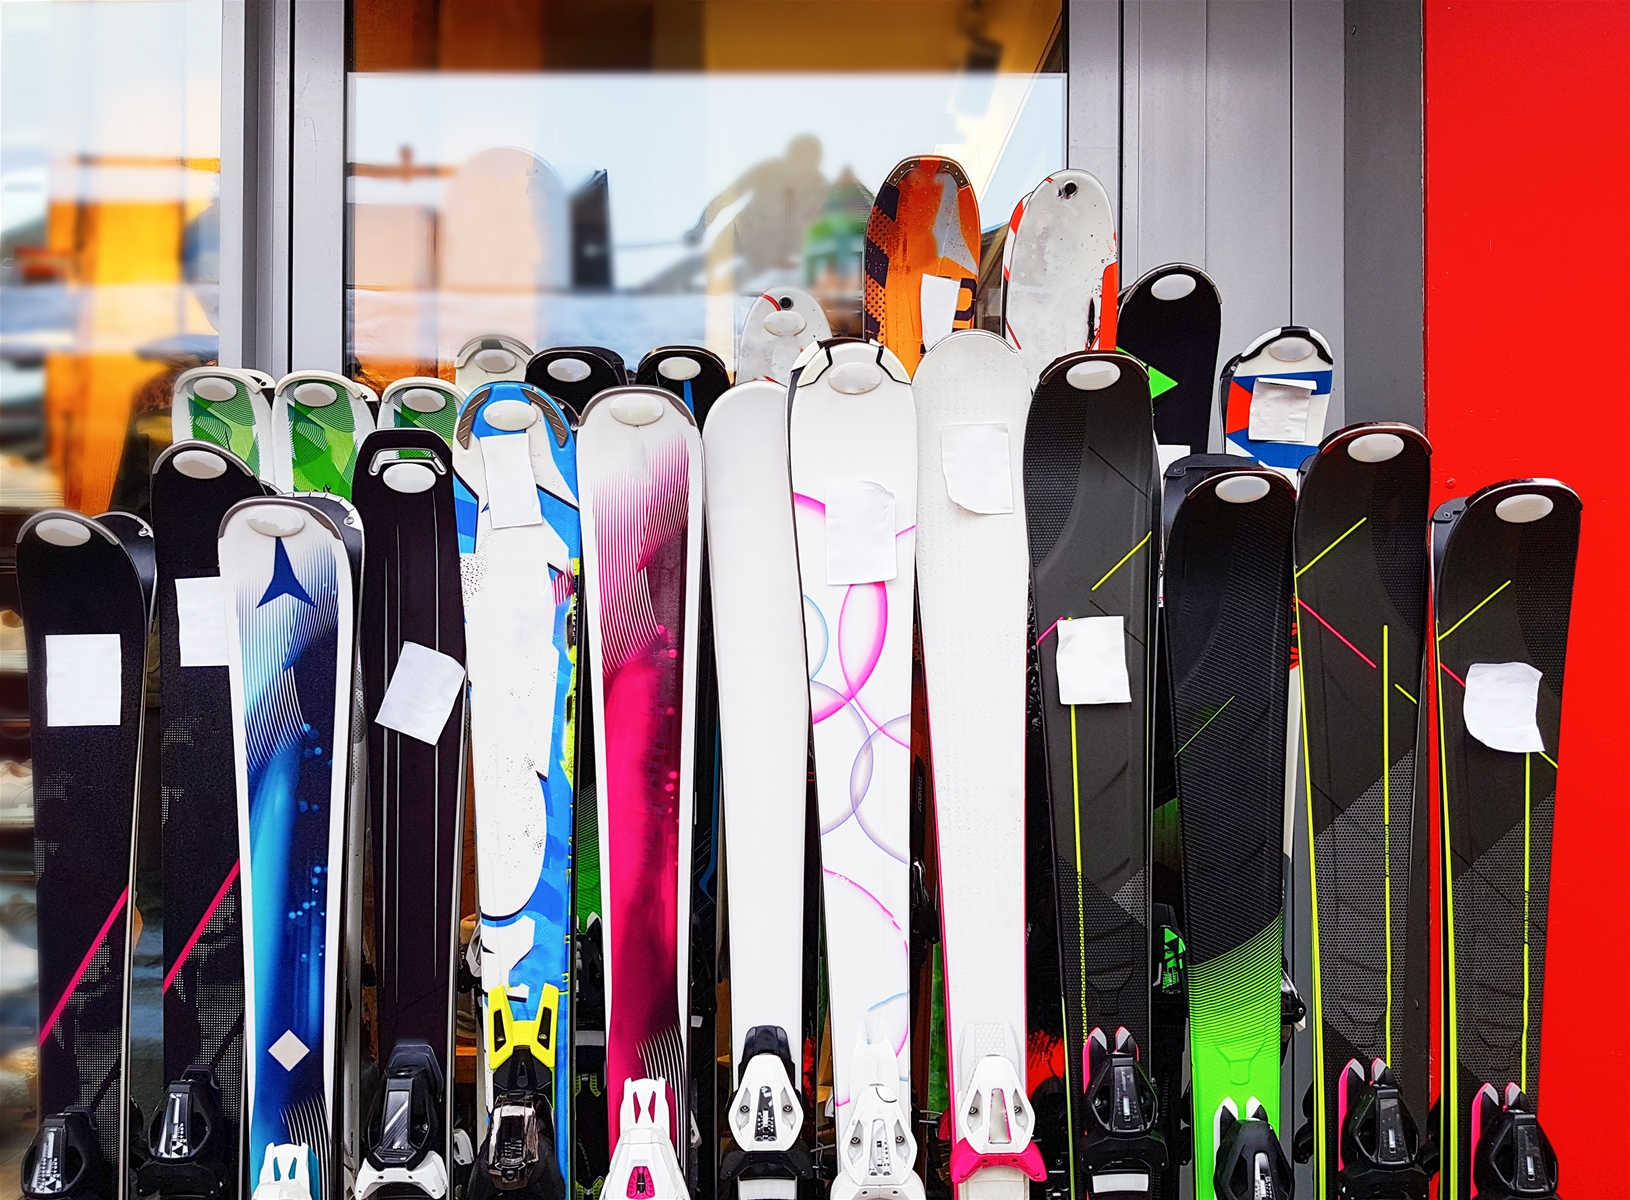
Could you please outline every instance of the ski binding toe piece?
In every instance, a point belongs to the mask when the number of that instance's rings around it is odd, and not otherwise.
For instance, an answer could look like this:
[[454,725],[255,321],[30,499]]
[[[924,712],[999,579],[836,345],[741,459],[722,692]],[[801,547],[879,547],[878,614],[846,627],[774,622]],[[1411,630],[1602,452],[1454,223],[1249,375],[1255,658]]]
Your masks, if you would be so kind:
[[1473,1184],[1478,1200],[1558,1200],[1558,1161],[1528,1098],[1515,1082],[1506,1084],[1503,1103],[1493,1086],[1486,1083],[1472,1100],[1471,1148]]
[[1293,1175],[1265,1109],[1253,1098],[1247,1105],[1248,1118],[1240,1120],[1232,1100],[1225,1100],[1216,1113],[1217,1131],[1214,1188],[1217,1200],[1289,1200],[1293,1194]]
[[210,1068],[188,1067],[180,1080],[169,1084],[162,1107],[155,1114],[149,1133],[149,1156],[138,1173],[138,1189],[142,1195],[159,1194],[167,1200],[216,1200],[226,1192],[230,1161],[236,1148],[227,1144],[230,1136],[221,1107],[220,1087]]
[[620,1115],[620,1129],[601,1196],[613,1200],[688,1200],[688,1192],[671,1139],[671,1116],[665,1079],[625,1080]]
[[729,1125],[737,1148],[725,1156],[720,1168],[722,1180],[736,1179],[738,1200],[796,1200],[800,1180],[813,1179],[813,1168],[807,1148],[799,1141],[804,1118],[803,1103],[793,1084],[794,1075],[787,1035],[780,1027],[757,1026],[750,1029],[744,1041],[742,1078],[729,1110]]
[[355,1181],[356,1200],[365,1200],[387,1187],[395,1194],[417,1194],[436,1200],[449,1194],[447,1166],[437,1148],[441,1143],[443,1092],[443,1075],[432,1048],[422,1040],[398,1043],[392,1052],[385,1073],[384,1089],[368,1128],[369,1149]]
[[1420,1166],[1420,1137],[1391,1072],[1380,1058],[1373,1060],[1367,1073],[1360,1061],[1350,1060],[1342,1073],[1338,1101],[1340,1116],[1340,1141],[1337,1167],[1342,1195],[1353,1200],[1426,1200],[1430,1173]]
[[901,1086],[895,1054],[887,1044],[863,1043],[856,1047],[851,1075],[853,1094],[846,1128],[840,1132],[838,1155],[841,1171],[832,1184],[831,1200],[924,1200],[924,1185],[913,1169],[917,1150],[906,1109],[900,1099]]
[[310,1146],[302,1143],[268,1145],[251,1200],[313,1200],[311,1181],[314,1159]]
[[[1034,1114],[1011,1058],[1001,1053],[986,1053],[976,1062],[963,1092],[958,1128],[962,1135],[954,1142],[950,1157],[951,1180],[964,1200],[1004,1200],[1012,1195],[1024,1200],[1030,1191],[1024,1179],[1044,1181],[1047,1172],[1038,1147],[1032,1141]],[[1005,1027],[1001,1027],[1009,1044],[1013,1040]]]
[[1087,1041],[1085,1070],[1087,1123],[1077,1159],[1091,1196],[1152,1193],[1156,1175],[1168,1165],[1167,1147],[1158,1129],[1158,1104],[1154,1088],[1139,1059],[1139,1046],[1125,1027],[1117,1029],[1113,1050],[1102,1028],[1093,1029]]
[[95,1200],[107,1194],[107,1171],[89,1108],[74,1106],[59,1114],[45,1118],[23,1159],[22,1194],[29,1200]]

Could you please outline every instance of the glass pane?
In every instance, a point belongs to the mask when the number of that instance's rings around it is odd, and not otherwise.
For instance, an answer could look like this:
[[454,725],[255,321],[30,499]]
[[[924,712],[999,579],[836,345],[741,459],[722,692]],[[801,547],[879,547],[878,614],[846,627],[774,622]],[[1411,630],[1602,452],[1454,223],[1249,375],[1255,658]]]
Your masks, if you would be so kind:
[[649,3],[442,7],[435,19],[392,0],[355,3],[348,146],[350,245],[348,342],[353,373],[376,388],[409,373],[452,377],[454,356],[470,338],[497,333],[518,338],[533,348],[577,344],[607,345],[633,366],[648,349],[677,342],[707,345],[733,367],[736,332],[755,296],[791,283],[815,292],[837,333],[858,333],[863,232],[873,194],[897,161],[913,154],[947,155],[963,165],[980,201],[988,278],[995,280],[990,251],[1018,200],[1065,160],[1065,93],[1058,3]]

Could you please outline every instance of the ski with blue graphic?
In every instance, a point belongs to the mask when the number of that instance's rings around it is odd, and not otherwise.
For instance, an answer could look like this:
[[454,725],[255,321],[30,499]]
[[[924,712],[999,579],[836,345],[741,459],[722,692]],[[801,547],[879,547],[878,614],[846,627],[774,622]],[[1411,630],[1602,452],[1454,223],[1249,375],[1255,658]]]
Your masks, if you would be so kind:
[[1224,416],[1224,452],[1251,458],[1293,477],[1322,441],[1333,381],[1333,355],[1327,340],[1315,330],[1300,326],[1285,326],[1260,335],[1223,367],[1218,385]]
[[340,1043],[338,1003],[350,770],[355,615],[353,565],[336,521],[312,504],[290,498],[256,498],[232,506],[220,525],[219,562],[227,609],[226,640],[233,723],[244,921],[247,1164],[257,1200],[323,1200],[339,1192],[333,1155]]
[[506,381],[477,387],[463,407],[454,438],[455,502],[463,585],[470,695],[478,862],[479,964],[487,1076],[481,1085],[489,1126],[469,1185],[472,1198],[500,1192],[542,1200],[566,1196],[571,1174],[570,1096],[571,1092],[572,831],[577,745],[578,578],[582,553],[576,482],[576,442],[571,424],[558,404],[530,384]]

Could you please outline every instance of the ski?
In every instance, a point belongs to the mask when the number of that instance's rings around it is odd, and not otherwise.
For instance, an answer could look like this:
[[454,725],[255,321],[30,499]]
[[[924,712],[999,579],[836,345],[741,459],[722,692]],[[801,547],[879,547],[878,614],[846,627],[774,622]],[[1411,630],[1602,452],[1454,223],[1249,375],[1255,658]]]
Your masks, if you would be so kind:
[[1114,217],[1107,193],[1094,175],[1082,170],[1063,170],[1050,175],[1015,207],[1003,246],[1003,329],[1005,337],[1023,356],[1032,389],[1044,371],[1061,356],[1089,349],[1110,351],[1117,347],[1118,259]]
[[1053,865],[1063,992],[1063,1041],[1071,1179],[1094,1195],[1115,1191],[1149,1194],[1168,1160],[1145,1056],[1154,1051],[1149,978],[1151,857],[1149,822],[1153,732],[1153,648],[1158,488],[1147,377],[1137,361],[1120,353],[1075,352],[1043,371],[1030,414],[1024,475],[1047,782],[1052,818]]
[[272,402],[267,449],[271,481],[283,492],[326,492],[348,499],[359,446],[375,423],[370,405],[378,400],[370,389],[334,372],[307,370],[292,372],[278,381]]
[[728,372],[719,356],[700,346],[675,345],[656,348],[643,357],[634,376],[637,384],[662,388],[679,397],[695,416],[698,426],[704,425],[712,405],[731,385]]
[[910,157],[895,165],[876,195],[866,227],[862,324],[865,337],[886,347],[899,360],[909,379],[926,350],[952,330],[973,328],[981,252],[981,235],[976,194],[961,166],[946,157]]
[[576,418],[596,394],[610,387],[626,385],[627,380],[621,357],[611,351],[596,347],[559,347],[540,351],[531,358],[526,367],[526,381],[549,395]]
[[1284,954],[1283,911],[1285,755],[1290,644],[1294,489],[1280,472],[1245,463],[1199,480],[1182,497],[1169,533],[1164,569],[1164,615],[1168,636],[1184,862],[1186,974],[1189,1011],[1196,1200],[1288,1200],[1293,1182],[1279,1141],[1281,993]]
[[247,1166],[259,1200],[325,1200],[338,1192],[332,1156],[339,1054],[341,927],[345,879],[354,670],[355,584],[350,553],[333,518],[299,499],[251,498],[229,509],[219,529],[219,563],[227,607],[226,642],[232,709],[244,922]]
[[253,370],[198,366],[180,374],[173,385],[171,410],[172,444],[193,440],[204,441],[231,452],[259,478],[271,481],[272,464],[265,448],[270,445],[271,403],[276,383],[266,374]]
[[142,1194],[233,1200],[238,1196],[244,1025],[243,917],[235,773],[219,752],[232,739],[232,710],[226,651],[226,600],[219,573],[217,538],[223,517],[236,503],[263,495],[265,486],[233,455],[202,441],[172,444],[156,462],[152,482],[152,512],[157,564],[160,707],[160,782],[165,799],[162,832],[164,907],[164,1101],[149,1126],[149,1157],[138,1178]]
[[924,355],[912,385],[917,421],[917,500],[918,602],[931,729],[952,1127],[950,1178],[962,1200],[1028,1200],[1029,1181],[1046,1179],[1025,1083],[1025,764],[1028,583],[1023,457],[1031,391],[1023,357],[999,337],[980,329],[949,334]]
[[1262,334],[1224,365],[1219,377],[1219,394],[1224,413],[1224,452],[1249,457],[1292,478],[1321,442],[1333,380],[1333,356],[1327,341],[1318,332],[1301,326],[1285,326]]
[[635,386],[603,391],[584,411],[579,447],[594,727],[605,960],[607,1108],[612,1157],[604,1186],[610,1195],[669,1200],[687,1196],[684,1169],[691,1127],[686,1049],[690,1025],[690,915],[697,633],[701,555],[702,459],[695,419],[678,398],[658,388]]
[[[465,394],[458,386],[435,377],[412,376],[397,380],[386,387],[380,399],[377,427],[382,430],[415,428],[429,430],[438,435],[445,446],[452,443],[459,413]],[[418,456],[417,452],[403,446],[410,456]]]
[[781,286],[759,295],[749,306],[737,339],[735,380],[738,384],[763,379],[786,385],[793,363],[809,344],[830,338],[832,334],[828,318],[817,300],[808,291],[790,286]]
[[813,1179],[802,1094],[804,873],[809,716],[808,676],[788,461],[786,388],[772,380],[738,384],[716,402],[705,430],[707,530],[717,665],[731,972],[731,1060],[735,1068],[727,1125],[735,1148],[724,1156],[720,1174],[742,1200],[795,1200],[800,1182]]
[[1556,1200],[1557,1159],[1539,1122],[1541,1042],[1551,863],[1565,663],[1582,506],[1575,492],[1554,480],[1512,480],[1445,503],[1433,515],[1435,653],[1442,824],[1443,1075],[1440,1100],[1441,1195],[1452,1200]]
[[831,1190],[834,1200],[895,1196],[923,1200],[910,1112],[911,1053],[909,923],[911,665],[917,487],[917,419],[906,369],[888,348],[854,338],[812,344],[794,365],[789,439],[792,486],[808,660],[827,944],[828,994],[838,1173]]
[[[454,1167],[452,1098],[455,988],[465,775],[464,625],[449,443],[430,429],[386,428],[369,435],[361,449],[354,485],[354,501],[373,548],[364,558],[360,638],[367,753],[367,807],[372,868],[377,1031],[383,1086],[369,1119],[355,1191],[358,1200],[380,1193],[448,1197]],[[438,388],[392,385],[410,411],[418,411],[413,391],[425,391],[454,407],[445,383]]]
[[1419,431],[1402,424],[1360,424],[1327,437],[1304,475],[1295,518],[1295,608],[1302,713],[1303,777],[1313,909],[1313,1012],[1315,1043],[1312,1125],[1316,1195],[1426,1198],[1428,1180],[1416,1120],[1428,1111],[1429,1062],[1426,809],[1415,796],[1426,617],[1429,445]]
[[519,339],[504,335],[481,335],[467,341],[454,357],[455,384],[463,393],[468,394],[484,383],[524,379],[528,362],[534,354],[529,346]]
[[133,886],[146,652],[151,609],[136,567],[117,536],[101,523],[65,510],[47,510],[26,520],[17,536],[17,588],[27,647],[30,732],[35,791],[35,870],[38,919],[39,1081],[40,1126],[22,1161],[21,1192],[31,1200],[120,1200],[128,1194],[126,1089]]
[[577,751],[578,582],[582,550],[578,505],[576,440],[560,405],[529,384],[507,381],[477,387],[464,404],[452,450],[470,690],[478,888],[482,1045],[486,1065],[478,1104],[491,1118],[470,1185],[472,1197],[515,1191],[538,1200],[555,1200],[568,1193],[572,1167],[571,1106],[572,831]]
[[1207,453],[1213,422],[1213,391],[1221,329],[1221,298],[1215,283],[1201,270],[1180,262],[1155,268],[1134,282],[1121,297],[1117,330],[1119,347],[1143,361],[1149,373],[1156,441],[1165,449],[1164,458]]

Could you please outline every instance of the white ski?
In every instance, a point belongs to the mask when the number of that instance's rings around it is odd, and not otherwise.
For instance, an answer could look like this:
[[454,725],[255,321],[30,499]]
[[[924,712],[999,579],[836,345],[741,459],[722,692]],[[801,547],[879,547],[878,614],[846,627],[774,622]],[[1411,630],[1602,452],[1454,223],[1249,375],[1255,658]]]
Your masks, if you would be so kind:
[[[803,891],[809,704],[800,586],[788,462],[786,387],[767,379],[734,386],[714,404],[702,435],[706,458],[707,515],[721,746],[731,984],[732,1049],[738,1087],[727,1118],[739,1152],[725,1159],[724,1176],[736,1179],[740,1200],[796,1200],[798,1179],[810,1175],[808,1151],[798,1143],[804,1117],[797,1066],[802,1057]],[[742,1167],[777,1169],[775,1177],[738,1178]]]
[[895,355],[876,343],[838,340],[811,345],[795,364],[789,440],[798,554],[803,595],[820,821],[839,1173],[832,1190],[834,1200],[922,1199],[924,1186],[912,1170],[917,1148],[910,1128],[909,797],[912,626],[917,479],[916,417],[908,375]]
[[831,338],[830,325],[822,307],[812,295],[800,288],[783,286],[763,293],[750,306],[739,335],[734,378],[738,384],[761,379],[771,380],[784,385],[788,380],[793,362],[808,345]]
[[456,384],[466,395],[484,383],[508,380],[523,381],[527,364],[533,353],[526,343],[516,338],[504,335],[483,335],[472,338],[461,347],[454,359]]
[[1025,734],[1029,556],[1023,486],[1023,444],[1031,393],[1020,353],[988,331],[951,333],[926,354],[913,381],[918,423],[918,539],[919,609],[930,720],[938,843],[953,1139],[950,1176],[962,1200],[1027,1200],[1029,1179],[1046,1179],[1025,1087]]

